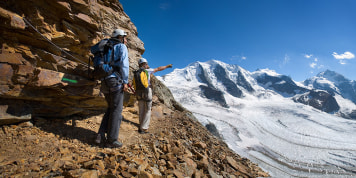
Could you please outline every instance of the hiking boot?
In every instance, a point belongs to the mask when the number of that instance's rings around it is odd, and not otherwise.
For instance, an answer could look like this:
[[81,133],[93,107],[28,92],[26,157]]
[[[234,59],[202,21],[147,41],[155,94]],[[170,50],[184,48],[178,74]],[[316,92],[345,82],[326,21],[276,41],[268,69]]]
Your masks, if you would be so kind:
[[94,141],[95,143],[99,145],[105,143],[106,139],[105,136],[101,135],[102,134],[97,134],[97,136],[95,140]]
[[113,141],[115,142],[108,143],[107,142],[106,147],[111,148],[119,148],[123,146],[123,144],[122,143],[118,141]]
[[146,130],[148,129],[140,129],[137,131],[141,134],[143,134],[150,133]]

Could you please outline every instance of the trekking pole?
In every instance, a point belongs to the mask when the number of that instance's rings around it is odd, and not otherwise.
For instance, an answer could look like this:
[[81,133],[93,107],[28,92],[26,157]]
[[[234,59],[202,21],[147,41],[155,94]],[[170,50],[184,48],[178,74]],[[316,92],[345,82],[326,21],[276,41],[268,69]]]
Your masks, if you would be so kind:
[[132,84],[128,84],[129,87],[132,91],[134,95],[135,93],[135,91],[131,85]]

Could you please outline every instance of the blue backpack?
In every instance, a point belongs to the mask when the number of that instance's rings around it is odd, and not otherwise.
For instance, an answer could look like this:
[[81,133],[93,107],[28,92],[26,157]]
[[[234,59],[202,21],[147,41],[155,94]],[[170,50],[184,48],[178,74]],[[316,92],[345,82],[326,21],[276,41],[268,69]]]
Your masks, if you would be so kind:
[[[101,80],[115,72],[115,70],[113,66],[115,61],[114,60],[114,45],[118,44],[119,42],[120,41],[109,39],[104,39],[99,42],[90,48],[91,52],[94,56],[95,57],[91,57],[90,56],[88,68],[90,65],[90,60],[92,60],[94,69],[93,71],[89,70],[88,71],[89,78],[96,80]],[[110,52],[110,57],[105,57],[105,55]]]

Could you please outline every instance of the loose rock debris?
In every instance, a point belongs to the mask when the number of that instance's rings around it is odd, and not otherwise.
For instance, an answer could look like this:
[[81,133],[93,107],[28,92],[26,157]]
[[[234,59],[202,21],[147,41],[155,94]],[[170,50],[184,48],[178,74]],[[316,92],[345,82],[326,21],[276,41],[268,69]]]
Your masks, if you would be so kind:
[[229,149],[225,143],[207,131],[205,127],[195,120],[189,117],[190,113],[173,111],[167,114],[167,110],[165,107],[165,114],[161,114],[163,106],[154,106],[149,134],[141,134],[137,133],[138,125],[137,110],[133,107],[125,108],[123,114],[124,118],[121,126],[119,138],[125,145],[121,148],[112,149],[95,145],[93,141],[99,128],[102,115],[83,119],[72,119],[68,120],[35,118],[31,121],[15,125],[2,126],[0,132],[0,172],[2,177],[109,177],[216,177],[257,177],[268,176],[268,174],[262,171],[259,167],[248,160],[240,157]]

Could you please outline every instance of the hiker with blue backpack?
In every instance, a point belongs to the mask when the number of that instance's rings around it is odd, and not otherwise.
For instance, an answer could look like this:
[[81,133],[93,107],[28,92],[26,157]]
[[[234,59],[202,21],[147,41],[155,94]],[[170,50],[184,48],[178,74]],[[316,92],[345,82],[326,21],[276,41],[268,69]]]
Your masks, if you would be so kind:
[[149,67],[147,60],[145,58],[141,58],[140,60],[139,58],[139,69],[135,71],[134,72],[134,83],[135,93],[138,101],[139,109],[139,128],[138,133],[143,134],[148,133],[148,130],[151,116],[152,100],[152,88],[150,80],[151,79],[150,75],[155,73],[155,72],[164,70],[168,68],[172,68],[172,64],[170,64],[166,66],[162,66],[153,69]]
[[128,91],[129,62],[126,44],[127,40],[127,33],[120,29],[115,29],[112,34],[110,39],[104,39],[92,47],[91,51],[94,55],[93,63],[94,65],[94,70],[92,74],[93,79],[101,80],[101,91],[104,95],[108,105],[108,107],[103,117],[95,142],[98,144],[105,144],[106,147],[115,148],[122,147],[122,143],[118,141],[119,135],[119,131],[122,119],[124,91]]

